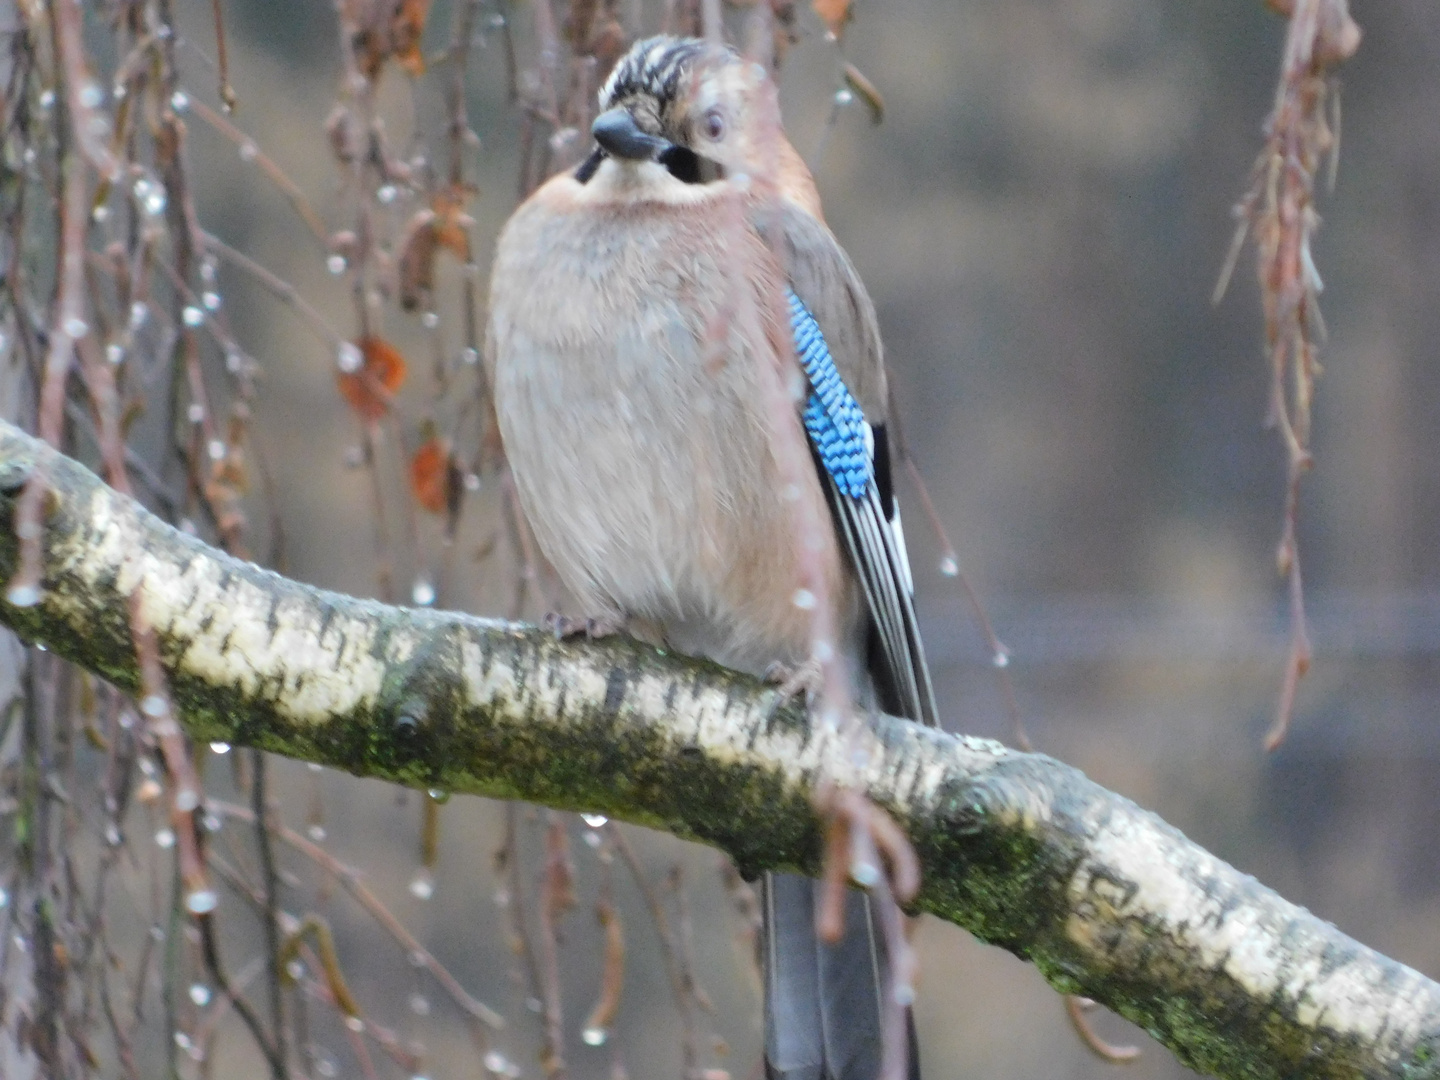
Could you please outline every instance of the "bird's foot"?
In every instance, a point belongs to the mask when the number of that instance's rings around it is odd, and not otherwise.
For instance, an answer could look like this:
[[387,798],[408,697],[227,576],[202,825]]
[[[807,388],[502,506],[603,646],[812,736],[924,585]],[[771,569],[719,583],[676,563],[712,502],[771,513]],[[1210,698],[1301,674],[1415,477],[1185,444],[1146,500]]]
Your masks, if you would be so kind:
[[628,621],[622,616],[572,617],[551,611],[544,616],[542,623],[558,640],[569,640],[582,637],[588,640],[597,640],[612,636],[625,630]]
[[766,669],[763,680],[777,686],[780,705],[802,694],[807,705],[811,704],[822,690],[824,682],[824,672],[819,662],[810,658],[797,666],[774,660]]

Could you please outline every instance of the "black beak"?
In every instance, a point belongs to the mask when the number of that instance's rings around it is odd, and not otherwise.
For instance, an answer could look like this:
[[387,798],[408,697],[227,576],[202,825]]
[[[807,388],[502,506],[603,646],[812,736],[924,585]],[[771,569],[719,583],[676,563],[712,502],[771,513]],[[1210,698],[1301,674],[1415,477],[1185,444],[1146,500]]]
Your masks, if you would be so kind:
[[655,160],[673,146],[669,141],[642,131],[631,114],[625,107],[615,107],[600,115],[592,124],[592,134],[601,148],[614,157],[634,161]]

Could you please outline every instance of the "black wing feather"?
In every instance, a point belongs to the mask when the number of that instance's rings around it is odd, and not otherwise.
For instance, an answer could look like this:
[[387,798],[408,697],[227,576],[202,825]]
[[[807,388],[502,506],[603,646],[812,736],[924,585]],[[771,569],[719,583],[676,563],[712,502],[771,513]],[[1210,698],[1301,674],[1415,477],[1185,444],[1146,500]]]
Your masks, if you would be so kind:
[[939,723],[934,694],[912,597],[906,583],[910,576],[893,529],[883,513],[878,486],[873,479],[864,498],[855,499],[841,491],[827,471],[817,461],[840,536],[860,582],[884,666],[873,672],[895,697],[894,701],[882,701],[882,705],[905,717],[933,725]]

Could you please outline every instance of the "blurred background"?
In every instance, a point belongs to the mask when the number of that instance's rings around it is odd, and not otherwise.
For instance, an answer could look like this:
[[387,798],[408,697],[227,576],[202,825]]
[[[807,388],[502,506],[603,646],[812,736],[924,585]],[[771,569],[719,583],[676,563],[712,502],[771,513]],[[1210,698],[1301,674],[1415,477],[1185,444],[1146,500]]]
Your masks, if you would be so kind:
[[[1440,977],[1440,789],[1440,469],[1440,123],[1440,7],[1431,0],[1353,0],[1365,41],[1340,74],[1344,122],[1337,188],[1321,194],[1317,260],[1329,333],[1298,527],[1315,652],[1286,743],[1267,756],[1260,744],[1275,715],[1288,634],[1283,584],[1274,571],[1286,475],[1279,436],[1263,427],[1269,380],[1252,250],[1246,249],[1223,303],[1210,302],[1275,91],[1284,23],[1259,0],[1199,4],[1182,0],[859,0],[840,49],[806,6],[780,76],[788,131],[815,171],[829,220],[876,300],[907,438],[966,570],[1012,656],[1007,671],[1032,743],[1159,814],[1211,850],[1375,948]],[[515,607],[514,573],[493,557],[499,487],[483,477],[449,546],[438,518],[391,516],[387,579],[377,577],[375,483],[404,484],[379,431],[380,467],[364,469],[362,426],[335,388],[335,355],[298,314],[229,262],[219,272],[232,333],[261,367],[251,429],[272,470],[272,508],[251,513],[290,576],[330,588],[507,615]],[[539,1025],[512,935],[513,883],[491,864],[507,823],[503,805],[456,797],[438,810],[438,858],[421,865],[422,795],[275,760],[272,771],[285,820],[349,865],[468,990],[506,1015],[489,1064],[538,1078]],[[1184,1071],[1167,1052],[1113,1016],[1094,1018],[1104,1037],[1145,1047],[1130,1066],[1101,1063],[1071,1032],[1061,1001],[1030,966],[928,918],[917,929],[923,972],[917,1015],[927,1077],[1171,1077]],[[561,962],[568,1065],[575,1078],[678,1076],[683,1025],[635,882],[597,857],[598,831],[567,815],[580,903],[564,920]],[[236,126],[300,188],[330,229],[353,228],[353,194],[326,144],[325,127],[344,76],[335,14],[329,4],[233,0],[225,5]],[[280,190],[229,137],[191,115],[189,155],[196,212],[206,228],[289,282],[343,335],[359,334],[348,287]],[[394,942],[296,853],[291,907],[324,911],[356,998],[403,1040],[423,1045],[426,1078],[481,1076],[476,1050],[456,1009]],[[656,890],[680,867],[696,973],[713,1002],[703,1063],[741,1080],[758,1075],[759,999],[716,853],[624,827]],[[908,489],[904,493],[921,610],[943,711],[953,729],[1011,741],[1012,729],[989,649]],[[464,149],[480,274],[520,187],[523,117],[511,103],[500,16],[510,17],[523,61],[530,5],[485,8],[464,92],[479,144]],[[462,269],[441,260],[436,325],[390,305],[381,331],[410,361],[397,409],[411,427],[456,422],[427,369],[462,350],[453,300]],[[603,938],[592,911],[602,872],[612,872],[630,951],[620,1012],[604,1045],[587,1046],[580,1033],[598,990]],[[392,68],[379,87],[390,150],[399,155],[443,135],[443,69],[412,83]],[[209,5],[185,5],[179,20],[196,46],[178,59],[187,93],[216,106]],[[316,1007],[308,1034],[316,1075],[362,1075],[339,1018]],[[255,1076],[259,1061],[234,1021],[205,1066],[216,1076]],[[843,59],[867,75],[885,100],[878,127],[860,103],[836,104]],[[528,810],[513,818],[533,901],[547,816]],[[423,46],[443,47],[452,5],[436,0]],[[622,4],[627,25],[656,26],[659,3]],[[402,190],[392,210],[394,227],[415,211]],[[533,589],[519,613],[534,619],[546,606]]]

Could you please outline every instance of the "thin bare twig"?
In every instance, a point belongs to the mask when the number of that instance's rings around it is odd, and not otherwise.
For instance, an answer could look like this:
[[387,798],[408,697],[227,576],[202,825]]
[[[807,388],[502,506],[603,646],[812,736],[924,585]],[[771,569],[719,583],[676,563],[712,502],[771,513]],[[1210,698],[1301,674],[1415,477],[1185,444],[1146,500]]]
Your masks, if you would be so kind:
[[288,1059],[283,984],[283,966],[281,962],[280,882],[271,841],[271,826],[268,813],[267,765],[264,752],[256,749],[251,755],[251,792],[255,839],[259,856],[263,899],[263,923],[266,946],[266,966],[273,1048],[271,1060],[276,1080],[285,1080]]
[[574,874],[568,847],[568,835],[563,817],[554,811],[549,811],[546,833],[546,855],[539,902],[540,973],[543,1008],[545,1045],[541,1055],[541,1066],[549,1077],[559,1080],[566,1072],[563,1016],[560,989],[559,946],[559,921],[575,902],[573,887]]
[[[500,1014],[469,994],[446,968],[426,949],[361,881],[358,871],[341,862],[322,847],[283,825],[272,826],[274,836],[320,866],[348,894],[390,934],[415,964],[428,970],[457,1006],[471,1019],[494,1029],[504,1028],[506,1022]],[[211,811],[254,825],[256,819],[253,811],[241,805],[217,800],[209,804]]]
[[228,53],[223,15],[222,0],[213,0],[212,5],[213,18],[215,26],[217,81],[217,94],[228,113],[236,108],[237,98],[229,77]]
[[[925,482],[902,437],[897,434],[896,442],[899,455],[920,499],[922,508],[941,547],[940,570],[944,576],[957,578],[989,650],[992,666],[996,671],[1003,703],[1011,723],[1012,736],[1017,746],[1026,751],[1033,749],[1019,706],[1010,669],[1011,651],[1000,639],[972,581],[960,562],[957,552],[935,507]],[[897,415],[892,405],[891,416]]]
[[614,901],[613,886],[613,841],[602,835],[598,857],[600,880],[595,912],[604,940],[602,974],[597,1000],[585,1022],[581,1038],[589,1045],[600,1045],[608,1040],[620,1004],[623,991],[626,951],[623,923]]
[[[259,149],[254,140],[226,117],[216,112],[199,99],[190,99],[189,108],[199,117],[236,146],[242,161],[254,165],[284,194],[308,229],[322,245],[329,245],[329,231],[301,189],[272,158]],[[222,73],[222,85],[228,85]]]
[[1127,1063],[1139,1059],[1141,1052],[1138,1046],[1112,1044],[1099,1035],[1090,1023],[1086,1014],[1097,1006],[1097,1002],[1082,996],[1069,994],[1064,996],[1066,1011],[1073,1028],[1088,1048],[1103,1060],[1115,1064]]
[[684,957],[671,930],[663,904],[624,834],[613,821],[604,826],[607,839],[620,854],[645,902],[658,938],[682,1025],[683,1076],[688,1080],[697,1080],[699,1069],[699,1037],[694,1008],[696,1004],[692,990],[694,984]]

